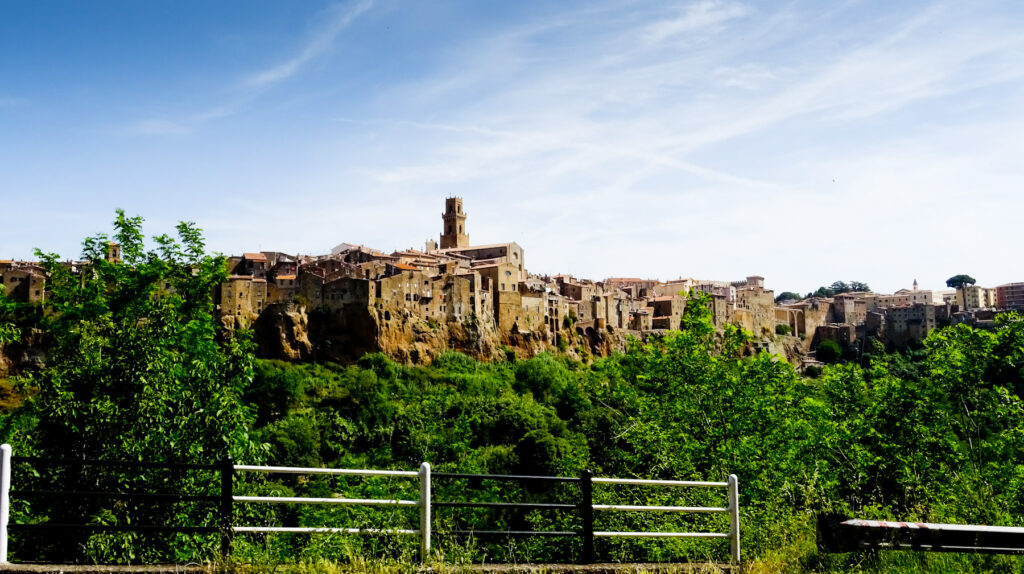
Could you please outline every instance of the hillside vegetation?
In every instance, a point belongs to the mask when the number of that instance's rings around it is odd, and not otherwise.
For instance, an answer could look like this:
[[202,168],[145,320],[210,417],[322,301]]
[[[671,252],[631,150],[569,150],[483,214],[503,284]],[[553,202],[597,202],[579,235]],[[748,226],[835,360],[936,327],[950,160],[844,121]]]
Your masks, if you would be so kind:
[[[585,468],[600,476],[713,480],[739,475],[744,556],[754,571],[1021,571],[1020,559],[1000,556],[920,555],[901,553],[822,555],[814,549],[814,515],[822,510],[869,518],[1024,526],[1024,321],[1015,313],[1000,316],[991,332],[962,325],[932,332],[921,349],[905,355],[876,351],[862,363],[829,366],[815,379],[801,377],[786,361],[765,353],[744,357],[748,335],[732,327],[716,333],[704,304],[687,305],[682,329],[587,365],[551,354],[484,364],[457,353],[446,353],[429,366],[404,366],[376,353],[349,365],[254,361],[245,333],[217,333],[210,318],[209,286],[221,279],[217,261],[202,254],[202,242],[189,226],[181,227],[182,246],[165,237],[161,252],[142,251],[137,221],[121,217],[117,238],[129,258],[123,266],[99,264],[85,279],[53,280],[53,307],[43,322],[56,346],[46,366],[20,377],[18,387],[31,396],[23,406],[3,416],[0,436],[21,454],[210,462],[231,454],[237,463],[415,470],[426,460],[438,471],[578,476]],[[182,561],[215,558],[219,540],[213,535],[70,534],[57,540],[21,535],[11,542],[13,560]],[[234,558],[264,564],[324,559],[359,564],[382,558],[415,564],[416,543],[410,538],[278,534],[238,536]],[[82,512],[95,524],[191,524],[214,513],[189,502],[161,511],[132,502],[51,504],[40,501],[12,508],[12,522],[57,521]],[[406,479],[244,475],[236,478],[237,493],[417,499],[415,482]],[[250,506],[236,512],[235,523],[288,525],[416,528],[416,509]],[[450,562],[573,561],[580,551],[576,539],[477,539],[438,537],[435,558]],[[155,473],[33,474],[16,469],[19,488],[59,488],[63,484],[103,489],[216,492],[216,476],[173,481]],[[725,542],[599,539],[598,559],[608,561],[727,560]],[[575,513],[437,510],[435,528],[574,530],[579,527]],[[548,489],[468,480],[436,481],[434,500],[490,500],[575,501],[571,486]],[[598,515],[598,530],[725,530],[724,516]],[[722,505],[719,492],[624,488],[595,490],[596,500],[639,504]],[[6,303],[0,321],[16,324]],[[17,329],[3,328],[7,342],[17,337]],[[97,242],[92,258],[103,259]]]

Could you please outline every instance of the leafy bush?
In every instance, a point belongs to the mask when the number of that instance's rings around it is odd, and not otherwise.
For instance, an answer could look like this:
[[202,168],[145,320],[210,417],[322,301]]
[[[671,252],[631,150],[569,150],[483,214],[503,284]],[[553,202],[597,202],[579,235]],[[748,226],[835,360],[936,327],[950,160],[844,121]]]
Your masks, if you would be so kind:
[[818,360],[824,363],[831,364],[837,362],[842,356],[842,350],[837,342],[831,339],[827,339],[821,341],[816,348],[816,356]]

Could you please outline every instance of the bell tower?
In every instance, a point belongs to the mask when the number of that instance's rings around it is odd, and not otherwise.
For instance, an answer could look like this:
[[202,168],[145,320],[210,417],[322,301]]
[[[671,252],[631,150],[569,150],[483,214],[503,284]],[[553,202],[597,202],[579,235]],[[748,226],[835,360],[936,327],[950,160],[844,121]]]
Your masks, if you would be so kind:
[[445,200],[445,211],[442,216],[444,225],[442,234],[440,236],[440,249],[457,248],[469,247],[469,239],[468,235],[465,231],[465,225],[466,215],[462,207],[462,198],[456,197],[452,197]]

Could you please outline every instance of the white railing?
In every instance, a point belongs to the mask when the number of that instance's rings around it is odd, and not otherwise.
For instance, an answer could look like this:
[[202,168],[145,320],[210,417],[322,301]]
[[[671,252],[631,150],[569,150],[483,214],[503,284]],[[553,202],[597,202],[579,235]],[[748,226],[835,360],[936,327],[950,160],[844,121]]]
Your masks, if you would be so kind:
[[730,557],[732,563],[739,564],[741,560],[738,494],[738,480],[736,475],[730,475],[727,482],[628,479],[595,477],[590,480],[595,484],[657,486],[726,488],[728,507],[647,506],[642,506],[607,504],[592,504],[593,511],[690,513],[728,513],[730,529],[728,533],[712,532],[655,532],[593,531],[593,537],[631,537],[654,538],[728,538],[730,542]]
[[235,472],[259,472],[271,474],[304,474],[363,476],[382,476],[419,478],[420,500],[381,499],[325,498],[261,496],[232,496],[233,502],[251,504],[306,504],[415,506],[420,508],[420,529],[308,527],[257,526],[232,526],[232,531],[238,533],[330,533],[392,535],[418,535],[420,539],[420,555],[422,560],[426,560],[430,551],[431,526],[430,477],[430,464],[423,461],[419,471],[372,470],[364,469],[333,469],[271,466],[234,465]]
[[[233,465],[227,459],[222,467],[200,466],[222,470],[222,522],[220,528],[201,527],[226,537],[231,533],[329,533],[418,536],[421,559],[426,560],[430,555],[432,530],[431,467],[426,461],[415,471]],[[466,478],[516,480],[539,480],[580,483],[582,493],[579,503],[567,501],[563,504],[439,502],[438,506],[501,506],[518,507],[555,506],[570,510],[579,509],[583,516],[583,529],[579,532],[503,532],[507,535],[562,535],[583,537],[584,561],[590,561],[593,556],[593,539],[599,537],[686,538],[729,538],[731,548],[730,557],[733,564],[741,563],[738,482],[736,475],[730,475],[727,482],[655,480],[592,477],[587,470],[580,478],[501,475],[471,475],[439,473],[438,478]],[[370,499],[360,498],[325,498],[282,496],[234,496],[231,484],[231,472],[246,472],[276,474],[382,476],[418,479],[419,500],[393,498]],[[419,507],[419,528],[345,528],[325,526],[270,526],[236,525],[232,523],[231,504],[293,504]],[[595,511],[604,512],[727,513],[729,520],[729,532],[657,532],[593,531],[593,515]],[[727,507],[658,505],[593,504],[593,484],[604,485],[629,485],[663,487],[705,487],[726,489]],[[9,514],[12,453],[10,445],[3,444],[0,448],[0,564],[7,564]],[[226,538],[226,547],[225,554],[230,553],[230,538]],[[503,534],[497,531],[487,531],[488,534]],[[10,528],[27,526],[15,524]]]

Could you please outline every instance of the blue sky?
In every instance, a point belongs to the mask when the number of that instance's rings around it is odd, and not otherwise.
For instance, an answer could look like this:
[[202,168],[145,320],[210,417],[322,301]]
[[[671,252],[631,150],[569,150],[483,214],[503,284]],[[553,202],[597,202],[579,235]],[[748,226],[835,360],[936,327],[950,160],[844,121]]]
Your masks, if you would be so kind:
[[517,2],[360,0],[345,2],[0,1],[0,258],[30,258],[35,247],[76,258],[83,237],[109,229],[116,207],[145,218],[148,235],[169,232],[177,220],[195,221],[205,232],[210,249],[230,254],[259,249],[317,255],[344,241],[390,250],[417,246],[440,232],[444,196],[464,197],[472,243],[515,241],[524,247],[529,270],[597,278],[622,276],[736,279],[759,273],[770,288],[805,292],[838,279],[867,281],[876,291],[894,291],[917,279],[923,287],[940,288],[951,274],[969,273],[985,286],[1024,280],[1018,251],[1024,243],[1024,135],[1024,6],[1018,2],[639,1]]

